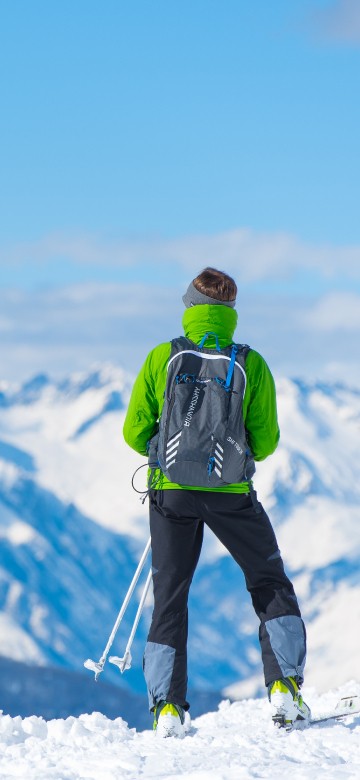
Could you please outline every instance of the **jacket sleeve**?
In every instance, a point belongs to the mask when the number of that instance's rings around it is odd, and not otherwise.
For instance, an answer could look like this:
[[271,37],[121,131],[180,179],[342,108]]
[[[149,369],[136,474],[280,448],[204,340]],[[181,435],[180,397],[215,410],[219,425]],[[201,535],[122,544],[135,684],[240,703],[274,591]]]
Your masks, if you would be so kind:
[[147,443],[156,432],[157,422],[159,415],[158,403],[156,398],[153,379],[151,371],[151,363],[152,353],[149,353],[136,379],[133,387],[123,428],[124,439],[129,446],[140,454],[147,455]]
[[275,451],[279,441],[280,434],[277,416],[276,393],[274,379],[264,359],[256,351],[250,350],[246,362],[247,387],[244,399],[244,420],[249,444],[255,460],[259,461],[263,460]]
[[140,454],[146,456],[148,442],[157,431],[159,418],[161,413],[166,380],[166,370],[171,348],[170,342],[166,342],[155,347],[148,355],[134,383],[123,428],[124,439],[129,446]]

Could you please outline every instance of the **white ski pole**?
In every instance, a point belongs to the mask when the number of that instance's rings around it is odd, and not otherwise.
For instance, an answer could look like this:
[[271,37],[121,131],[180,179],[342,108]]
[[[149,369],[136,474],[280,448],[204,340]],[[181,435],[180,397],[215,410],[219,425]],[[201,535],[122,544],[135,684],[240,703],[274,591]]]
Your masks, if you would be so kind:
[[122,673],[126,670],[131,668],[132,657],[131,654],[131,648],[138,624],[142,613],[152,577],[152,570],[150,568],[144,587],[134,622],[123,657],[113,656],[109,657],[109,661],[118,667]]
[[98,677],[103,670],[107,657],[119,627],[132,595],[142,570],[143,570],[145,563],[151,544],[151,538],[149,538],[146,546],[124,600],[110,635],[106,646],[101,657],[98,662],[88,659],[84,663],[84,667],[94,672],[95,674],[95,681],[97,681]]

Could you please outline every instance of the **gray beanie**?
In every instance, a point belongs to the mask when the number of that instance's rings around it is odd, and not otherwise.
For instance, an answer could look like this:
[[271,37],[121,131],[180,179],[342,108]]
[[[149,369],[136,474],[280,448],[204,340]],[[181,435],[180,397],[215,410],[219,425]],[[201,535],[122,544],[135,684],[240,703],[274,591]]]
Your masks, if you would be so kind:
[[234,308],[237,300],[225,301],[213,298],[202,293],[194,286],[193,282],[191,282],[186,292],[182,297],[184,303],[186,308],[196,305],[206,304],[217,305],[224,305],[229,307]]

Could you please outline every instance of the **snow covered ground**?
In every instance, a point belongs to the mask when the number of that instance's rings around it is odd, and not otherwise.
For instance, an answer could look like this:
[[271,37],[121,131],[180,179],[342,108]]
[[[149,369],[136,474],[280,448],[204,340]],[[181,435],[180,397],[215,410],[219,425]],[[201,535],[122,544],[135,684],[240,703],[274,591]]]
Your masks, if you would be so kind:
[[[135,780],[154,777],[160,780],[247,780],[266,778],[273,780],[347,780],[360,777],[360,715],[351,715],[341,722],[332,721],[289,733],[274,728],[269,718],[269,706],[267,700],[248,700],[230,704],[228,700],[221,703],[217,712],[204,715],[194,721],[190,733],[182,740],[157,740],[150,729],[139,733],[129,728],[123,719],[109,720],[99,712],[66,719],[46,721],[34,716],[23,719],[0,715],[0,777],[33,780]],[[360,693],[360,684],[350,683],[319,697],[310,689],[304,691],[304,696],[311,706],[314,716],[332,711],[339,697]]]

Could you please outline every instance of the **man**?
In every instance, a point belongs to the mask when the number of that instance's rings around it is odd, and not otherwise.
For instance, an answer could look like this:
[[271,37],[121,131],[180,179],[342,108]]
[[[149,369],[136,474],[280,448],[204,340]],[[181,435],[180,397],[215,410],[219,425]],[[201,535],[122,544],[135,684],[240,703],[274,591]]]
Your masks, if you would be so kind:
[[[260,625],[259,634],[265,678],[274,722],[281,726],[292,724],[296,719],[307,720],[311,714],[300,693],[306,654],[305,630],[292,584],[286,575],[272,526],[254,491],[251,478],[255,470],[254,461],[263,460],[275,450],[279,439],[274,380],[264,360],[257,352],[243,345],[233,347],[233,336],[237,323],[235,307],[237,290],[234,280],[226,274],[213,268],[206,268],[191,283],[183,299],[186,308],[183,319],[185,336],[159,345],[150,352],[135,382],[124,426],[124,436],[127,443],[142,455],[148,454],[150,442],[150,481],[149,488],[154,598],[153,616],[144,655],[144,672],[148,690],[150,708],[154,713],[154,727],[158,736],[184,736],[185,712],[190,708],[187,699],[187,606],[189,589],[201,550],[204,522],[208,525],[242,569]],[[204,466],[201,451],[203,433],[210,436],[211,445],[206,477],[199,476]],[[225,375],[219,376],[220,366],[225,366]],[[232,481],[226,474],[241,475]]]

